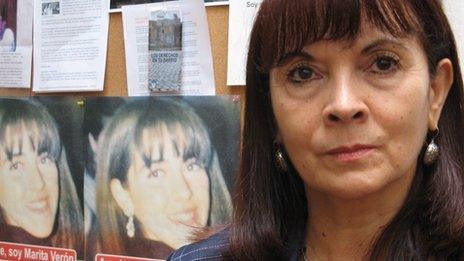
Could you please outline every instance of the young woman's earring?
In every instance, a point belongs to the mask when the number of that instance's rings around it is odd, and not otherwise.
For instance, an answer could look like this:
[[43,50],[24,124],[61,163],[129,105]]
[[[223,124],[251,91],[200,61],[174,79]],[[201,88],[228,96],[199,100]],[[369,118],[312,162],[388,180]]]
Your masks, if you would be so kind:
[[430,142],[427,146],[426,151],[425,150],[423,161],[426,166],[429,166],[433,164],[437,160],[439,153],[439,148],[437,144],[435,143],[435,139],[438,135],[439,131],[438,127],[434,132],[434,136],[432,138]]
[[281,148],[281,146],[276,143],[274,143],[274,148],[275,152],[274,157],[275,162],[278,168],[281,172],[286,172],[288,171],[288,167],[287,162],[285,158],[284,154]]
[[126,226],[127,235],[129,238],[133,238],[135,235],[135,229],[133,215],[132,215],[128,217],[128,220]]

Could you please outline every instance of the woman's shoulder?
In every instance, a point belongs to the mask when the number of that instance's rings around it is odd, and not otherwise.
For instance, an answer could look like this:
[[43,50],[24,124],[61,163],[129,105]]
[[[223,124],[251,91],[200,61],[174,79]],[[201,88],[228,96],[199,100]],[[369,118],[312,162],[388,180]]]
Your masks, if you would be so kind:
[[229,259],[228,252],[230,243],[229,238],[229,234],[228,229],[225,229],[216,233],[204,240],[182,247],[170,255],[166,260],[177,261],[183,261],[206,260],[224,260]]

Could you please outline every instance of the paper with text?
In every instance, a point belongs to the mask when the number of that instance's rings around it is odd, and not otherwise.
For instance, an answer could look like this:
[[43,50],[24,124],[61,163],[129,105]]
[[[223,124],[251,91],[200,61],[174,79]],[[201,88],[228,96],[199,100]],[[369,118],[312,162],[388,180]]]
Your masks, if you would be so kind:
[[256,14],[262,1],[263,0],[230,0],[229,7],[229,29],[228,52],[228,61],[227,84],[230,86],[245,85],[245,75],[246,63],[250,34]]
[[182,84],[181,91],[175,94],[188,95],[215,95],[215,90],[214,73],[213,69],[211,47],[205,8],[202,0],[191,0],[187,1],[176,1],[138,5],[124,6],[122,8],[126,64],[128,93],[129,96],[139,96],[150,95],[148,84],[148,72],[149,68],[148,51],[148,31],[150,10],[166,7],[170,4],[176,4],[180,8],[182,19]]
[[103,91],[107,48],[109,16],[108,12],[109,0],[41,0],[36,2],[34,9],[34,77],[33,90],[37,92]]

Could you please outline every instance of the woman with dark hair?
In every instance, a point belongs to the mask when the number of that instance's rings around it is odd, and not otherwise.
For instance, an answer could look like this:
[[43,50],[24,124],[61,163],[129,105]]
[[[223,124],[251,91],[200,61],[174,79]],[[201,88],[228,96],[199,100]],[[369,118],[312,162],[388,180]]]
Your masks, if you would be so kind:
[[70,169],[69,169],[64,146],[61,141],[55,121],[44,106],[32,100],[1,98],[0,103],[0,241],[4,241],[45,246],[51,246],[76,250],[78,254],[82,254],[83,240],[83,227],[82,212]]
[[241,167],[235,189],[233,222],[220,232],[206,240],[182,248],[171,255],[170,260],[216,260],[220,259],[249,260],[464,260],[464,157],[463,86],[454,37],[439,0],[264,0],[253,27],[248,54],[245,120]]
[[[108,121],[98,138],[96,165],[97,209],[98,230],[90,233],[98,235],[98,247],[93,252],[140,257],[165,258],[174,250],[190,242],[195,233],[206,226],[220,224],[227,221],[231,215],[231,202],[230,195],[220,168],[216,150],[210,140],[208,132],[202,120],[190,106],[180,100],[171,98],[151,98],[136,99],[120,107]],[[92,252],[89,259],[94,259]]]

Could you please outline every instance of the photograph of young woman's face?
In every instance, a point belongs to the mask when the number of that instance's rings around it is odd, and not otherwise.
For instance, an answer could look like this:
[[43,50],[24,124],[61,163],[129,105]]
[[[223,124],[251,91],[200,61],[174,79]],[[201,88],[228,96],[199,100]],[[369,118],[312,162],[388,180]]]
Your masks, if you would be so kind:
[[180,126],[174,129],[169,129],[164,123],[155,129],[144,129],[141,139],[144,146],[142,154],[134,145],[131,159],[132,163],[129,168],[125,188],[132,202],[134,217],[140,222],[142,233],[145,238],[162,242],[175,249],[190,242],[193,229],[203,227],[207,224],[209,209],[209,179],[204,164],[190,152],[186,145],[187,141]]
[[0,204],[5,222],[9,225],[21,228],[31,235],[38,238],[45,238],[51,235],[54,225],[58,202],[58,169],[54,159],[53,160],[47,151],[38,151],[39,143],[39,137],[28,132],[23,123],[18,123],[22,125],[19,132],[14,132],[19,128],[6,127],[6,144],[1,144],[0,151]]

